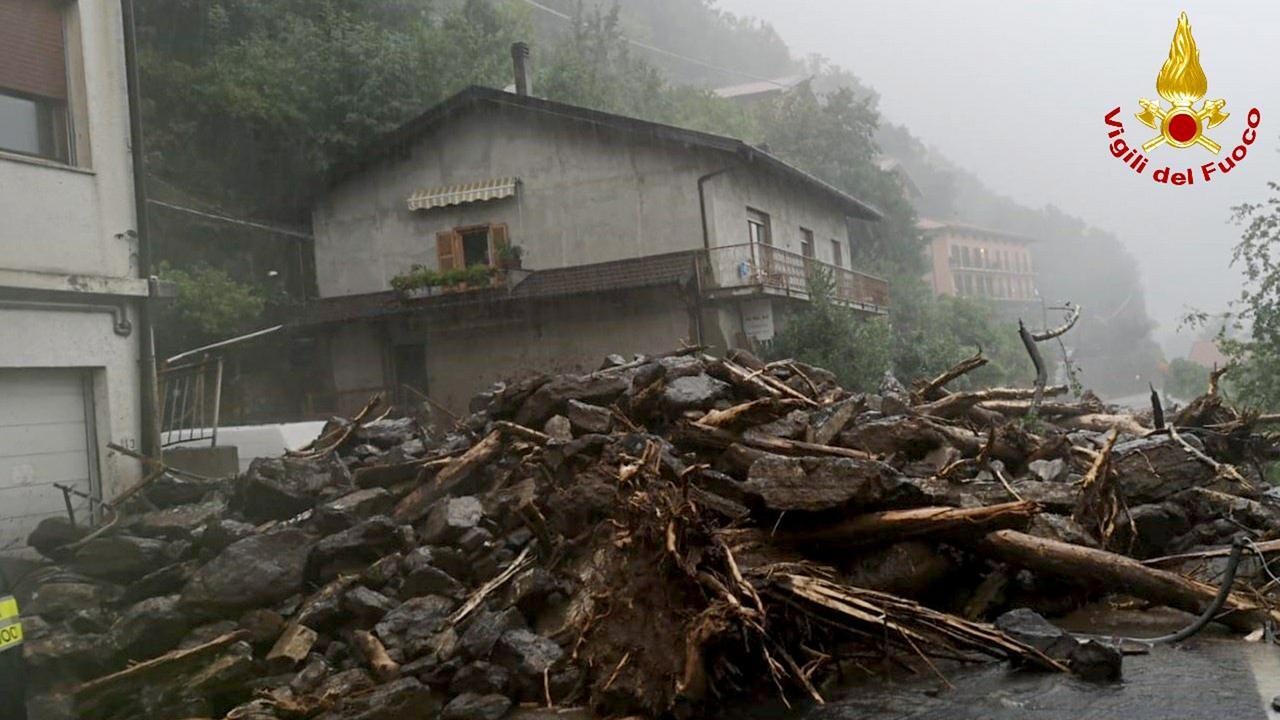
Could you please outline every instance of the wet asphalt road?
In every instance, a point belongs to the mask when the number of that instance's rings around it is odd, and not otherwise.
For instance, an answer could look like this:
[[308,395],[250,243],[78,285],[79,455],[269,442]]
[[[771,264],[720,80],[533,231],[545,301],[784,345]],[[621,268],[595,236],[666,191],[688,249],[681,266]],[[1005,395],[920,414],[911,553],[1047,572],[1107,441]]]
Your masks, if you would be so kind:
[[[1004,663],[944,670],[955,690],[946,690],[936,677],[915,677],[905,680],[857,683],[828,694],[828,704],[789,713],[751,713],[757,717],[785,717],[809,720],[1010,720],[1029,718],[1075,720],[1260,720],[1280,717],[1269,709],[1270,699],[1280,693],[1280,646],[1244,642],[1238,637],[1213,629],[1178,646],[1156,646],[1150,654],[1125,656],[1123,681],[1101,686],[1058,675],[1012,671]],[[1097,610],[1061,621],[1063,625],[1077,631],[1153,636],[1181,626],[1190,616],[1168,611],[1128,614]]]

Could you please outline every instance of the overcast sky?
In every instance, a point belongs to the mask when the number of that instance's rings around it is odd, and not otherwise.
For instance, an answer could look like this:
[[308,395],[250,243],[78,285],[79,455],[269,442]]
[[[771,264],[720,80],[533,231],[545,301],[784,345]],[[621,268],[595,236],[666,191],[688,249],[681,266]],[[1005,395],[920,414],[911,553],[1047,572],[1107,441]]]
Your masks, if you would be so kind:
[[[981,177],[988,186],[1034,208],[1050,203],[1118,235],[1140,261],[1148,304],[1169,350],[1185,347],[1171,333],[1187,306],[1218,311],[1239,294],[1240,274],[1227,266],[1240,229],[1228,223],[1232,204],[1266,198],[1265,181],[1280,178],[1280,85],[1274,71],[1280,64],[1280,3],[1275,0],[1159,2],[1151,0],[1052,2],[973,0],[718,0],[723,9],[768,20],[798,55],[818,53],[851,70],[881,93],[881,112]],[[1120,104],[1127,134],[1140,142],[1155,134],[1133,118],[1138,97],[1156,98],[1154,79],[1166,57],[1179,11],[1187,11],[1209,83],[1208,98],[1226,98],[1231,117],[1208,135],[1224,146],[1224,154],[1237,144],[1249,107],[1262,110],[1261,139],[1231,174],[1191,187],[1156,185],[1149,176],[1158,166],[1198,166],[1212,156],[1201,148],[1154,150],[1145,176],[1136,176],[1110,155],[1103,116]]]

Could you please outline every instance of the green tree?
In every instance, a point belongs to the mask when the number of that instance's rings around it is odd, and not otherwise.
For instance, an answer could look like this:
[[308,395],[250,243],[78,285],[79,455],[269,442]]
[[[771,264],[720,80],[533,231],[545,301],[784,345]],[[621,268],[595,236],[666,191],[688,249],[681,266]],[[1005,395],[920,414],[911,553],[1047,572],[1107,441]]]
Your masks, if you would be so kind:
[[175,285],[176,297],[172,304],[163,308],[161,322],[166,331],[164,338],[164,350],[185,349],[228,337],[255,327],[267,306],[266,293],[258,288],[237,281],[221,269],[198,263],[190,268],[182,269],[161,265],[160,278]]
[[833,280],[829,273],[819,271],[811,274],[809,284],[811,301],[801,309],[789,314],[781,331],[774,339],[770,354],[774,358],[790,358],[825,368],[833,372],[842,386],[850,390],[874,391],[884,372],[893,368],[893,331],[883,318],[863,319],[833,301]]
[[1207,368],[1184,358],[1178,358],[1170,362],[1164,388],[1172,396],[1183,401],[1189,401],[1205,393],[1207,389],[1209,372]]

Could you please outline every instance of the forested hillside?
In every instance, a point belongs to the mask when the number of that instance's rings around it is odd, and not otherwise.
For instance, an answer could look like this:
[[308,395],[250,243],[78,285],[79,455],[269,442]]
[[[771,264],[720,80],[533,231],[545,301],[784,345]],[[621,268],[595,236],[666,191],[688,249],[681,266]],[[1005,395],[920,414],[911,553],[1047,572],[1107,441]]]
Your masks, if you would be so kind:
[[[1085,272],[1112,272],[1117,297],[1084,299],[1091,307],[1077,339],[1089,383],[1112,386],[1114,378],[1094,374],[1093,366],[1150,374],[1155,362],[1136,274],[1116,241],[1053,209],[1029,210],[1000,198],[901,128],[881,121],[876,96],[854,73],[816,58],[798,59],[769,26],[722,12],[709,0],[630,0],[620,6],[572,0],[182,0],[138,0],[149,170],[155,195],[184,206],[303,228],[307,221],[308,198],[328,166],[358,151],[359,146],[471,83],[499,87],[509,84],[509,43],[520,38],[532,41],[535,92],[544,97],[738,137],[760,145],[883,209],[886,217],[856,262],[891,278],[898,310],[888,331],[890,363],[906,375],[918,375],[952,362],[978,344],[1000,354],[1005,334],[972,300],[934,302],[921,297],[922,256],[915,225],[919,213],[1021,232],[1043,239],[1036,248],[1046,297],[1052,303],[1074,298],[1071,279]],[[189,323],[178,306],[167,339],[179,345],[261,324],[255,306],[280,316],[301,295],[306,272],[296,239],[154,207],[153,217],[163,257],[197,297],[203,283],[245,285],[240,304]],[[747,106],[716,98],[710,88],[797,73],[812,78],[773,101]],[[859,329],[843,320],[828,336],[790,339],[797,355],[847,346]],[[877,166],[883,153],[900,160],[924,195],[913,204],[895,177]],[[1011,356],[988,371],[1003,378],[1030,372]],[[1112,348],[1124,348],[1130,357],[1092,362]],[[847,358],[847,363],[883,362],[871,356]]]

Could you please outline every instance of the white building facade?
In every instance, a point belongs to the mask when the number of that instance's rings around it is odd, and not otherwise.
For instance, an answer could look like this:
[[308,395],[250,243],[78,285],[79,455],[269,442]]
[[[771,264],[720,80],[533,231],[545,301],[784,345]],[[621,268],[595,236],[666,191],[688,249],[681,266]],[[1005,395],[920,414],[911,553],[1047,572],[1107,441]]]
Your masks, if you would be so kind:
[[[138,462],[107,449],[108,442],[138,448],[141,441],[140,307],[150,290],[140,268],[130,137],[128,91],[122,9],[114,0],[0,0],[0,552],[16,550],[40,519],[67,513],[61,485],[98,498],[109,498],[141,477]],[[70,495],[78,523],[88,519],[88,499]]]

